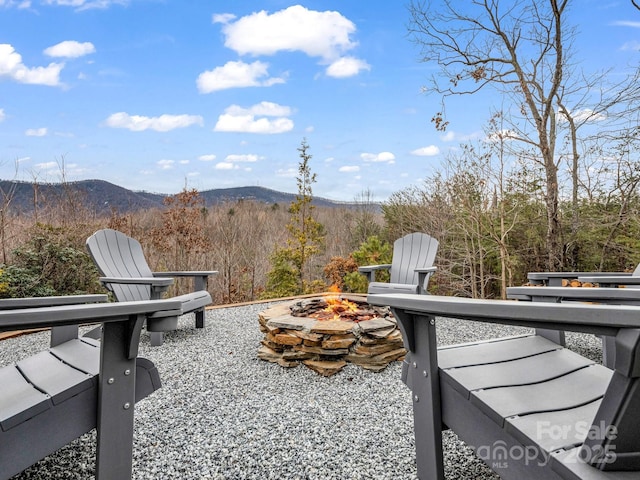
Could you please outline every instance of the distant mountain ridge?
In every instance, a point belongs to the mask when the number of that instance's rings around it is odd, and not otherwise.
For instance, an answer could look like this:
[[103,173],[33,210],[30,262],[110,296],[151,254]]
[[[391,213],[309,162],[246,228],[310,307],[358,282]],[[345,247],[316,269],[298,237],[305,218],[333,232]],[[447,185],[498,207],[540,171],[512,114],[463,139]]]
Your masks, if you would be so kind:
[[[132,191],[103,180],[85,180],[61,184],[25,182],[0,180],[0,192],[5,203],[10,200],[9,210],[13,212],[32,213],[36,204],[40,208],[71,195],[75,195],[99,214],[106,214],[114,210],[120,213],[127,213],[145,209],[163,208],[163,199],[174,194],[151,193],[144,191]],[[296,199],[296,194],[281,192],[263,187],[248,186],[200,191],[199,192],[207,207],[227,201],[250,200],[262,203],[288,205]],[[312,202],[316,205],[330,207],[354,207],[354,203],[338,202],[315,196]]]

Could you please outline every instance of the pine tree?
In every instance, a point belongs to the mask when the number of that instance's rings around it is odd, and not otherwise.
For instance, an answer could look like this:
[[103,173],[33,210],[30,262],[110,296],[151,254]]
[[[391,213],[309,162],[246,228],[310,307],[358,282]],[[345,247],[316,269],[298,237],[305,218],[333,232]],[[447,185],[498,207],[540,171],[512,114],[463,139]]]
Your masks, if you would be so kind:
[[289,208],[290,220],[286,227],[289,233],[286,243],[286,247],[278,247],[272,257],[273,270],[268,274],[267,295],[274,294],[281,297],[285,294],[294,295],[308,293],[312,286],[307,280],[308,261],[315,255],[321,252],[324,245],[324,227],[313,216],[314,208],[312,190],[312,184],[316,182],[316,174],[311,172],[310,163],[312,156],[308,153],[309,145],[304,138],[298,150],[300,158],[297,180],[298,193]]

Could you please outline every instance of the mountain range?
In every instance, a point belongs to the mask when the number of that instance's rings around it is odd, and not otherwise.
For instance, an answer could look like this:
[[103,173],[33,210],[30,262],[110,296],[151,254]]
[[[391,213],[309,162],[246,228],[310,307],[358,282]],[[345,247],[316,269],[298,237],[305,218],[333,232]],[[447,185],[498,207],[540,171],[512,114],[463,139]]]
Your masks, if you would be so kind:
[[[163,208],[163,199],[172,194],[153,193],[144,191],[133,191],[102,180],[89,180],[61,183],[40,183],[0,180],[0,208],[6,208],[7,203],[11,212],[32,213],[35,206],[41,208],[66,198],[82,202],[99,214],[107,214],[114,210],[120,213],[127,213],[143,209]],[[227,201],[250,200],[262,203],[288,205],[296,199],[296,194],[287,193],[256,186],[248,186],[200,191],[198,192],[208,207]],[[318,206],[335,207],[354,207],[353,203],[338,202],[314,196],[313,203]]]

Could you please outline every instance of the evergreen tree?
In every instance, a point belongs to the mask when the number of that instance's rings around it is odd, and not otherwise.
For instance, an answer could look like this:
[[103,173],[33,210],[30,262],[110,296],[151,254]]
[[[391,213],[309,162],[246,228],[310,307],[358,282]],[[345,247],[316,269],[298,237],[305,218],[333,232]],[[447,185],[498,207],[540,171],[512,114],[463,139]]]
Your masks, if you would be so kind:
[[313,256],[321,252],[324,245],[324,227],[313,217],[314,210],[312,190],[312,184],[316,182],[316,174],[311,172],[310,163],[312,155],[308,153],[309,145],[304,138],[298,150],[300,158],[297,180],[298,193],[289,208],[290,219],[286,227],[289,234],[285,247],[278,247],[272,257],[273,270],[269,273],[266,296],[274,296],[295,295],[307,293],[312,289],[311,283],[307,280],[309,261]]

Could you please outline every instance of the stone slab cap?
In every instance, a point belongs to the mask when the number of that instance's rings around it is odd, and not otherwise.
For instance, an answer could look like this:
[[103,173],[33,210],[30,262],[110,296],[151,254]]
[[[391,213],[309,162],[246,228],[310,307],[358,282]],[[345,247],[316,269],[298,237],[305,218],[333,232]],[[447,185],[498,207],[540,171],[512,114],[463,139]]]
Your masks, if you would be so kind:
[[273,327],[278,328],[295,330],[310,331],[317,322],[316,320],[311,318],[305,317],[295,317],[291,315],[284,315],[270,319],[267,323],[267,326],[273,328]]
[[317,321],[311,329],[311,333],[321,333],[334,335],[335,334],[344,334],[352,332],[355,324],[351,322],[347,322],[338,320],[332,320],[330,321]]
[[379,330],[388,329],[395,326],[394,322],[381,318],[370,319],[372,320],[363,321],[358,323],[358,327],[362,332],[366,333],[375,331]]

